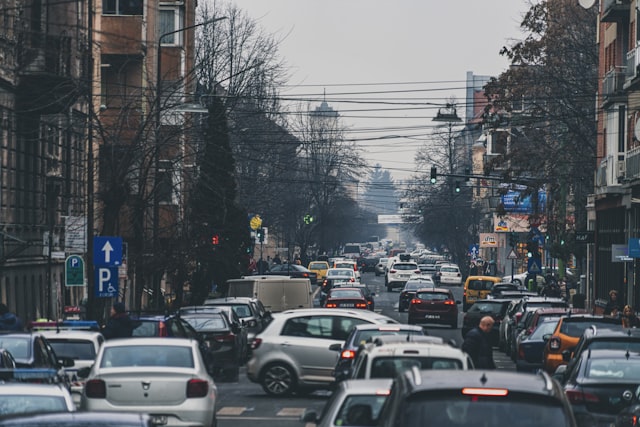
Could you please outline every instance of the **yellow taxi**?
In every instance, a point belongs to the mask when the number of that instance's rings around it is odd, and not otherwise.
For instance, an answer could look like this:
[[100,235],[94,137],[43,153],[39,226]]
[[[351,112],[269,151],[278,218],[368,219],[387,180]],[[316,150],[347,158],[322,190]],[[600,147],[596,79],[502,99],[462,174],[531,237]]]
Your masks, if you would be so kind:
[[317,278],[319,282],[325,279],[327,274],[327,270],[329,269],[329,265],[328,262],[324,261],[313,261],[311,262],[310,262],[307,268],[311,271],[315,272],[317,274]]
[[568,315],[561,317],[553,333],[543,349],[543,368],[547,373],[554,374],[558,366],[567,364],[575,347],[586,329],[593,325],[599,328],[607,328],[620,325],[620,320],[614,317],[599,315],[583,314],[585,313],[576,314],[571,312]]
[[468,276],[464,284],[463,297],[463,311],[465,311],[478,300],[485,299],[490,293],[495,283],[501,283],[501,278],[493,276],[475,276]]

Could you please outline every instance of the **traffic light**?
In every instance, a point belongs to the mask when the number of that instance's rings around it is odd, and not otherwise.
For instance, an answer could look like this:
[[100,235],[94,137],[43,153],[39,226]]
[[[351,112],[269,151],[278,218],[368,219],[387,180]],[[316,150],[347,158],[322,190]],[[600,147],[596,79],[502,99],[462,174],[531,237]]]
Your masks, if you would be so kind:
[[435,184],[437,180],[437,170],[435,166],[433,166],[432,168],[431,166],[430,179],[431,184]]
[[304,216],[303,220],[306,225],[310,225],[312,223],[314,219],[312,215],[308,214]]
[[256,231],[257,238],[260,243],[264,242],[264,229],[262,228],[258,228]]
[[455,186],[455,191],[456,193],[460,193],[461,189],[460,186],[460,182],[458,181],[456,181]]
[[220,236],[217,234],[213,234],[211,238],[211,241],[212,245],[216,246],[219,245],[220,241]]

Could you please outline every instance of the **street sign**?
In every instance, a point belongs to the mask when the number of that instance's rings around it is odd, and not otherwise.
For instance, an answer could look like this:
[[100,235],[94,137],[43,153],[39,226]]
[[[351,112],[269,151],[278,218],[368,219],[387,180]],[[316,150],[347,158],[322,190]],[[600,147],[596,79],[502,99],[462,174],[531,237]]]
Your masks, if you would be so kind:
[[527,270],[528,273],[535,274],[540,274],[542,271],[541,264],[541,260],[538,258],[533,257],[528,259]]
[[594,236],[594,231],[592,230],[588,230],[584,231],[576,231],[575,238],[576,242],[579,243],[590,244],[595,243]]
[[518,258],[517,254],[512,248],[509,254],[508,253],[507,259],[514,260]]
[[102,266],[100,267],[96,266],[95,271],[95,276],[94,295],[98,298],[112,298],[118,296],[118,267],[110,267]]
[[84,261],[82,257],[78,255],[72,255],[67,258],[65,264],[65,284],[67,287],[74,286],[84,286],[85,280]]
[[628,242],[628,256],[632,258],[640,258],[640,239],[638,238],[630,238]]
[[122,264],[122,237],[116,237],[96,236],[94,239],[94,245],[93,262],[94,266],[118,266]]

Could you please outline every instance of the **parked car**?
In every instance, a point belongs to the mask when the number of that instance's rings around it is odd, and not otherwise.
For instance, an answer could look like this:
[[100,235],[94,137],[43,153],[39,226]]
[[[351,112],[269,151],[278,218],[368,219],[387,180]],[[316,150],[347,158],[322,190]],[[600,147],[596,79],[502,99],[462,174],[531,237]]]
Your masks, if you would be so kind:
[[588,314],[584,313],[576,314],[572,311],[570,315],[562,316],[559,321],[544,349],[543,356],[543,367],[549,374],[554,374],[558,366],[566,364],[566,360],[577,345],[581,337],[588,328],[594,326],[598,329],[616,327],[620,326],[620,320],[609,316]]
[[329,347],[333,344],[342,344],[348,336],[353,327],[360,324],[396,324],[395,319],[367,310],[333,309],[316,308],[291,310],[274,315],[274,319],[263,332],[256,336],[252,344],[252,356],[247,365],[247,375],[250,381],[259,383],[267,394],[280,396],[303,390],[330,388],[335,380],[333,373],[338,355]]
[[431,278],[426,277],[414,276],[406,282],[404,286],[399,295],[398,310],[399,312],[403,312],[409,308],[411,301],[415,296],[417,290],[427,288],[435,288],[435,284]]
[[302,421],[306,423],[312,423],[317,427],[354,426],[373,426],[389,394],[392,383],[391,379],[380,379],[376,380],[351,380],[345,381],[338,385],[325,405],[320,415],[313,410],[308,410],[303,414]]
[[290,263],[286,263],[282,264],[277,264],[272,266],[268,272],[261,274],[264,275],[275,275],[288,276],[294,278],[300,278],[309,279],[312,285],[317,285],[318,282],[316,273],[301,265],[294,264]]
[[524,375],[520,373],[495,370],[488,371],[462,370],[425,370],[411,369],[396,377],[391,392],[385,405],[382,410],[376,425],[383,427],[423,427],[427,419],[432,426],[471,426],[494,427],[514,426],[523,427],[577,427],[569,402],[561,387],[545,373],[539,373],[535,375]]
[[439,288],[423,288],[416,291],[415,295],[411,301],[408,310],[408,324],[434,323],[447,325],[455,329],[458,323],[458,309],[457,305],[461,301],[456,301],[451,289]]
[[333,344],[328,348],[340,353],[334,372],[336,381],[342,381],[350,376],[350,369],[360,347],[367,342],[371,342],[375,338],[380,336],[395,335],[399,335],[408,340],[410,336],[417,335],[421,336],[425,335],[423,327],[418,326],[399,324],[362,324],[354,326],[343,344]]
[[565,373],[564,386],[565,393],[571,403],[573,412],[580,427],[608,425],[614,425],[617,414],[631,405],[640,380],[640,357],[637,352],[632,352],[622,349],[592,349],[579,355],[579,360],[570,370]]
[[259,299],[247,297],[227,297],[225,298],[210,298],[205,300],[204,305],[218,307],[231,307],[239,319],[247,329],[248,341],[251,342],[257,333],[262,331],[271,320],[271,313],[267,310]]
[[132,339],[109,340],[102,345],[93,367],[89,370],[80,408],[85,411],[134,412],[149,414],[154,425],[193,425],[214,427],[216,423],[216,409],[217,387],[208,373],[200,352],[198,340],[179,338],[172,339],[158,338],[136,338]]
[[536,325],[535,329],[529,335],[523,335],[518,339],[517,346],[516,358],[515,362],[517,371],[526,372],[534,372],[542,368],[542,361],[543,351],[557,324],[559,319],[558,317],[548,317]]

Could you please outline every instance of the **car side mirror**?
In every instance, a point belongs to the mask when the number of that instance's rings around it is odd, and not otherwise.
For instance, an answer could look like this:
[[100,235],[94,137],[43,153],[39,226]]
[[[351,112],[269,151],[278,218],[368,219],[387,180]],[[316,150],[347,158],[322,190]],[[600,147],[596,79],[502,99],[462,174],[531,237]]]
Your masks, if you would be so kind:
[[78,369],[77,374],[78,377],[83,378],[87,378],[89,375],[92,367],[86,367]]

